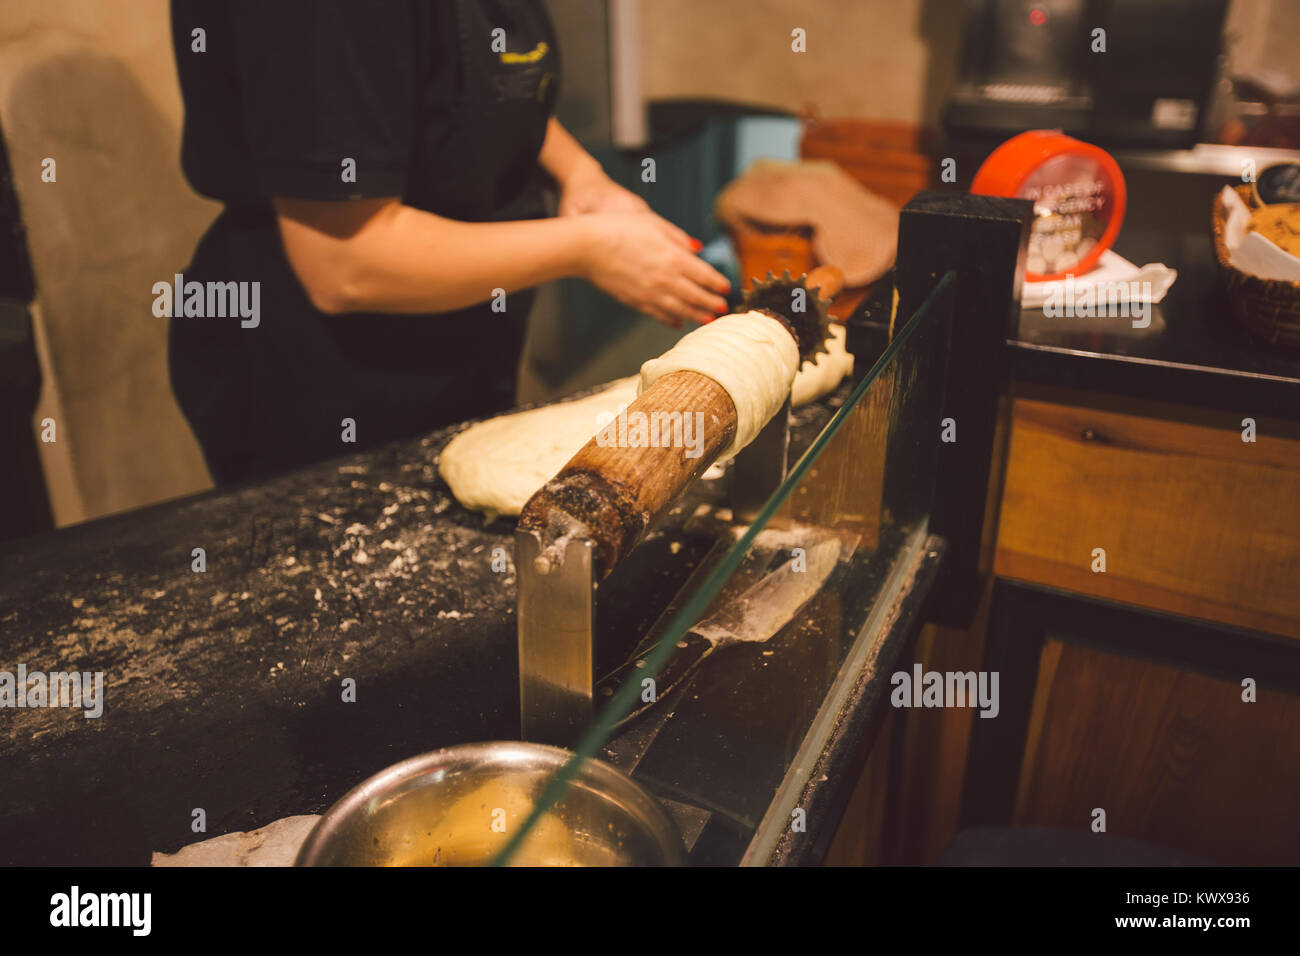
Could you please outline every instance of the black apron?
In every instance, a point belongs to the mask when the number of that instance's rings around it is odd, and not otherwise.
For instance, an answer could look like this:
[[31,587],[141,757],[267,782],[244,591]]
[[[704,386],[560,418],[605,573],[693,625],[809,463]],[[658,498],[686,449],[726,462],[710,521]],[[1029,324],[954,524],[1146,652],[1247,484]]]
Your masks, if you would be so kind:
[[[361,448],[422,434],[460,420],[489,415],[511,406],[531,292],[509,293],[504,312],[493,312],[489,303],[438,315],[352,314],[328,317],[314,308],[287,262],[270,204],[227,207],[205,234],[184,274],[186,282],[260,281],[260,322],[256,328],[241,328],[238,321],[172,317],[169,350],[173,387],[218,484],[264,477]],[[546,215],[544,179],[536,162],[558,89],[559,64],[554,33],[540,4],[532,0],[451,0],[457,37],[457,83],[429,82],[417,101],[413,154],[404,203],[460,221],[498,221],[541,218]],[[487,42],[494,28],[505,27],[510,52],[503,56]],[[344,442],[346,422],[353,422],[354,443]]]

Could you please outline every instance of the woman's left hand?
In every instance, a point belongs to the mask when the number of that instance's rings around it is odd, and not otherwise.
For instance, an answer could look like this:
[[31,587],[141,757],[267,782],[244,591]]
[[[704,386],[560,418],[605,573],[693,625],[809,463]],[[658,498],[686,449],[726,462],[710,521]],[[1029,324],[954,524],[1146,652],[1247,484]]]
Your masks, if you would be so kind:
[[573,172],[561,186],[558,213],[561,217],[597,213],[640,212],[649,210],[648,204],[639,196],[614,182],[599,166],[593,165]]

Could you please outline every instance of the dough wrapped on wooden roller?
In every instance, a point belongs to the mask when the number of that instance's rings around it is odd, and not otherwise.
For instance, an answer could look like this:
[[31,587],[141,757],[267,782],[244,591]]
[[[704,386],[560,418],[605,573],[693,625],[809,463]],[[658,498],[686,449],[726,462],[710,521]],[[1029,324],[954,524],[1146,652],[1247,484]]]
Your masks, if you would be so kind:
[[842,287],[843,275],[828,265],[796,279],[788,275],[755,284],[745,301],[752,311],[722,318],[687,335],[668,353],[643,365],[639,394],[614,423],[606,423],[523,507],[516,533],[533,535],[541,552],[532,564],[543,575],[562,564],[570,542],[587,541],[593,549],[593,570],[603,579],[678,497],[720,454],[733,453],[751,442],[785,401],[801,361],[823,352],[830,333],[823,302]]
[[[620,409],[632,402],[640,390],[640,375],[621,379],[591,395],[490,419],[472,426],[451,439],[439,458],[439,472],[461,505],[490,515],[517,516],[529,498],[563,467],[595,434],[603,421],[617,415]],[[853,367],[853,356],[846,351],[844,327],[835,325],[829,343],[829,354],[817,355],[798,370],[791,391],[792,404],[796,407],[816,400],[835,389]],[[654,365],[662,359],[655,359],[645,365]]]
[[731,443],[722,453],[723,457],[733,455],[753,440],[781,406],[789,393],[800,363],[795,340],[781,322],[762,312],[724,316],[687,334],[671,350],[642,365],[639,393],[644,393],[661,377],[672,372],[691,371],[706,375],[726,391],[736,408],[736,430]]

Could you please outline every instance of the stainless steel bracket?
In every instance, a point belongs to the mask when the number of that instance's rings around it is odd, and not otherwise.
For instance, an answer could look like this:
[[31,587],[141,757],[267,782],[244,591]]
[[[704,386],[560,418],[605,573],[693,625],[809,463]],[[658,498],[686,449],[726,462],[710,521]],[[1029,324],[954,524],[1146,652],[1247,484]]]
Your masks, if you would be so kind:
[[[518,594],[517,623],[519,662],[521,736],[526,741],[571,747],[593,717],[595,646],[595,584],[593,542],[579,537],[566,540],[562,562],[541,561],[541,544],[535,533],[517,530],[514,536]],[[733,512],[737,521],[751,522],[787,474],[790,406],[789,398],[733,463],[732,496]]]
[[531,532],[515,531],[515,554],[518,594],[517,624],[519,659],[521,734],[526,741],[570,747],[592,718],[594,674],[594,596],[593,547],[588,539],[567,540],[561,563],[539,562],[541,551],[539,539]]

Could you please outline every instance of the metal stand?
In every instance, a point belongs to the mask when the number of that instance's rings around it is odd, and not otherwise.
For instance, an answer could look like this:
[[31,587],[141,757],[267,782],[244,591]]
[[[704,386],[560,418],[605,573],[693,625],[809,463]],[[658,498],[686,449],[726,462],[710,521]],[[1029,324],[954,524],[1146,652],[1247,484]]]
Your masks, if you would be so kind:
[[[591,540],[576,538],[567,542],[562,563],[539,569],[540,543],[530,531],[515,531],[515,553],[518,587],[518,629],[521,735],[527,741],[570,747],[593,718],[596,584]],[[737,521],[751,522],[786,476],[789,441],[789,397],[752,443],[738,453],[732,466],[732,507]]]

